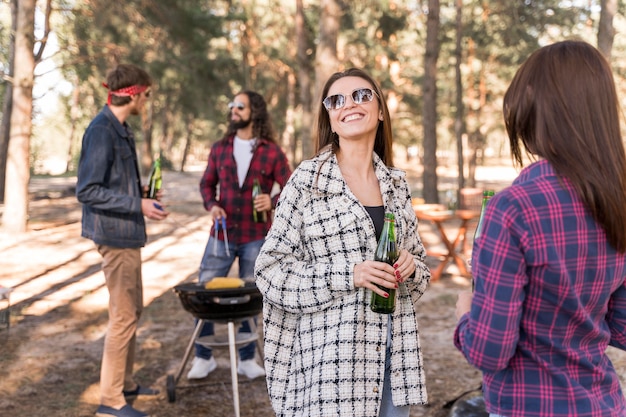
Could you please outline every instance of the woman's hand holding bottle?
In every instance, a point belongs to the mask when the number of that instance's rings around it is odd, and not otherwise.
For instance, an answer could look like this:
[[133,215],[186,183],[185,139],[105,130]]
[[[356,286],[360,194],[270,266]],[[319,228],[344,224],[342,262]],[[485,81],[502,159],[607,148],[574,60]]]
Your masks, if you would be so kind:
[[401,249],[398,259],[394,265],[397,282],[402,283],[414,273],[416,269],[414,258],[406,249]]
[[393,289],[397,288],[397,280],[395,270],[392,266],[384,262],[368,260],[362,263],[355,265],[353,272],[355,287],[361,287],[369,289],[384,297],[389,294],[379,287]]
[[353,273],[355,287],[361,287],[369,289],[384,297],[388,292],[384,291],[381,287],[392,289],[397,289],[399,283],[405,282],[407,278],[411,276],[416,269],[414,259],[407,250],[401,248],[400,254],[394,265],[390,265],[384,262],[371,260],[365,261],[363,263],[355,265]]

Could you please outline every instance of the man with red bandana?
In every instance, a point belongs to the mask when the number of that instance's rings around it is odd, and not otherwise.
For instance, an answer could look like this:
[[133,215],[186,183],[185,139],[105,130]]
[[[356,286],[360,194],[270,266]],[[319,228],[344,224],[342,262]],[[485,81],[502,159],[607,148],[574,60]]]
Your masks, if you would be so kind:
[[[291,174],[291,169],[284,153],[277,143],[264,98],[256,92],[244,91],[235,96],[229,107],[229,127],[223,138],[212,146],[206,170],[199,185],[205,208],[209,213],[215,225],[225,225],[227,240],[220,226],[216,237],[213,233],[208,241],[199,270],[199,282],[206,283],[216,277],[227,276],[236,256],[239,261],[239,278],[253,280],[255,262],[270,226],[271,216],[267,215],[274,208],[280,194],[270,196],[272,189],[276,184],[283,188]],[[196,343],[196,354],[191,369],[187,375],[188,380],[204,378],[218,366],[209,348]],[[252,342],[239,349],[238,373],[253,379],[265,375],[265,371],[254,359],[256,343]],[[254,222],[253,207],[258,213],[266,211],[267,222]],[[213,335],[213,323],[206,322],[199,336]],[[255,180],[259,181],[262,191],[253,201],[252,191]],[[244,320],[240,332],[251,332],[249,323]]]
[[141,258],[140,248],[146,244],[146,231],[144,217],[154,220],[164,220],[169,213],[153,200],[146,198],[146,187],[142,188],[133,133],[126,121],[129,116],[140,114],[150,94],[151,79],[145,71],[133,65],[120,65],[108,73],[105,85],[109,90],[107,104],[91,122],[84,134],[79,164],[76,196],[83,205],[82,236],[93,240],[103,259],[102,266],[109,295],[109,321],[104,343],[100,379],[101,403],[96,412],[97,417],[147,417],[148,415],[135,409],[127,402],[141,395],[154,396],[159,392],[148,387],[139,386],[132,377],[136,339],[137,324],[143,308],[142,291]]

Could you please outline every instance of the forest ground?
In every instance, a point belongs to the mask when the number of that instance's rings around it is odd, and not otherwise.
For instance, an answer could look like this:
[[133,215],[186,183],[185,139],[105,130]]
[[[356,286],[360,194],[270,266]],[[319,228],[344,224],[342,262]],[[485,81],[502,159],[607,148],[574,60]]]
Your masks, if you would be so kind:
[[[6,300],[0,304],[0,409],[3,416],[92,417],[99,403],[99,369],[107,318],[106,303],[108,298],[101,269],[101,259],[92,242],[80,237],[80,206],[72,193],[76,178],[33,178],[30,187],[31,197],[29,231],[17,237],[0,234],[0,286],[11,287],[10,328],[1,322]],[[144,301],[145,307],[137,335],[136,378],[139,383],[159,388],[162,392],[156,399],[136,399],[135,407],[158,417],[205,416],[233,416],[228,349],[215,349],[218,369],[207,378],[193,383],[185,379],[190,360],[175,388],[176,401],[168,402],[165,379],[177,374],[193,331],[193,316],[184,309],[172,288],[180,283],[194,280],[209,232],[211,223],[201,204],[198,187],[201,170],[185,173],[164,172],[165,203],[172,214],[165,222],[148,222],[149,242],[143,250]],[[412,408],[411,417],[443,417],[449,414],[447,403],[465,392],[480,387],[480,374],[466,363],[451,341],[455,324],[454,309],[457,292],[468,288],[469,283],[451,264],[439,281],[433,283],[417,305],[430,405]],[[241,417],[273,417],[263,377],[252,382],[242,377],[239,381]],[[506,168],[488,167],[477,173],[480,186],[500,187],[508,184],[516,173]],[[438,241],[432,224],[420,224],[420,233],[426,245],[436,245]],[[626,354],[612,350],[611,355],[620,374],[626,378]],[[419,187],[419,173],[407,168],[413,188]],[[443,169],[440,178],[443,184],[455,182]],[[428,259],[432,267],[438,263],[437,259]],[[222,334],[227,331],[223,325],[217,328]]]

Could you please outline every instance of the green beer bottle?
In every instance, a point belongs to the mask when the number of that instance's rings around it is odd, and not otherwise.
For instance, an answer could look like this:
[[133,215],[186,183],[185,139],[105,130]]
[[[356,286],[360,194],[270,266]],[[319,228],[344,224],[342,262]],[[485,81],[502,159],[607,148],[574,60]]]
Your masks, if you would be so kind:
[[480,214],[478,224],[474,236],[474,241],[481,235],[483,226],[483,222],[486,206],[489,200],[494,194],[494,190],[483,190],[483,196]]
[[[476,241],[480,236],[482,232],[484,217],[486,209],[487,204],[490,198],[495,194],[494,190],[483,190],[483,196],[480,214],[479,219],[474,235],[473,240]],[[473,276],[472,275],[471,282],[471,287],[473,292],[475,284]]]
[[155,158],[151,172],[149,177],[148,190],[148,198],[152,199],[156,199],[157,192],[161,189],[162,185],[161,160],[160,154]]
[[[383,228],[375,254],[375,260],[392,265],[395,263],[399,255],[395,234],[395,219],[393,213],[386,213]],[[390,314],[394,312],[395,308],[395,302],[396,290],[380,286],[378,286],[390,295],[387,299],[374,292],[372,294],[370,305],[372,311],[383,314]]]
[[267,214],[265,211],[259,212],[255,209],[254,202],[258,195],[262,194],[262,190],[258,178],[255,178],[253,182],[252,195],[253,214],[253,218],[254,222],[259,223],[267,223]]

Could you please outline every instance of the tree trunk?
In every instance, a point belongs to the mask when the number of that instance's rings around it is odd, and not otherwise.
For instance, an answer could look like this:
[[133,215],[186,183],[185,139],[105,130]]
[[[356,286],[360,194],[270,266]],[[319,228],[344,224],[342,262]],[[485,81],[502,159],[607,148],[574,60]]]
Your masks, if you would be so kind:
[[11,7],[12,25],[12,33],[10,41],[8,59],[9,57],[7,76],[11,79],[6,84],[2,117],[2,123],[0,127],[0,203],[4,202],[5,192],[6,171],[8,150],[11,126],[10,122],[12,110],[14,65],[15,53],[15,34],[17,26],[17,0],[10,0]]
[[287,81],[287,104],[285,114],[285,128],[282,134],[281,142],[281,146],[286,152],[289,161],[294,161],[294,149],[292,145],[294,142],[294,133],[295,129],[294,124],[294,118],[295,98],[296,94],[295,90],[296,82],[295,75],[290,71],[286,73]]
[[75,147],[74,144],[76,141],[75,137],[76,133],[78,120],[78,116],[80,109],[80,87],[78,79],[77,79],[74,84],[71,101],[70,116],[70,122],[69,143],[67,156],[66,161],[66,165],[65,172],[67,172],[74,168],[72,165]]
[[598,29],[598,37],[597,35],[598,48],[607,59],[611,60],[611,53],[615,32],[613,25],[613,19],[617,12],[618,2],[617,0],[601,0],[601,11]]
[[[339,64],[337,56],[337,42],[342,12],[340,5],[337,0],[321,0],[321,10],[319,34],[319,41],[316,52],[315,75],[315,85],[314,102],[318,104],[317,99],[321,100],[321,91],[328,78],[339,69]],[[312,152],[308,150],[308,144],[303,142],[303,157],[307,158],[311,156]]]
[[460,190],[465,187],[464,165],[463,142],[463,136],[465,132],[464,117],[463,88],[461,68],[462,56],[462,40],[463,36],[462,29],[462,0],[456,0],[456,38],[455,67],[456,89],[456,103],[455,126],[455,132],[457,147],[458,184],[457,189],[457,202],[461,202]]
[[300,141],[302,150],[300,156],[295,149],[292,161],[293,166],[297,166],[300,161],[313,155],[314,146],[311,136],[311,132],[313,129],[313,123],[311,89],[311,79],[312,69],[310,64],[311,60],[308,51],[310,49],[309,32],[307,29],[304,12],[303,0],[297,0],[297,7],[295,23],[295,27],[297,42],[298,82],[300,87],[301,123]]
[[437,62],[439,51],[439,42],[438,38],[439,26],[439,0],[428,0],[428,9],[426,45],[424,64],[423,100],[424,104],[423,113],[424,139],[424,159],[423,182],[423,197],[426,203],[439,203],[438,193],[437,164],[437,134],[436,130],[437,118],[437,87],[436,82],[437,66]]
[[[166,102],[161,109],[159,118],[161,123],[161,140],[160,142],[162,149],[169,151],[174,147],[175,128],[173,120],[174,116],[170,107]],[[181,169],[182,172],[182,166]]]
[[[470,69],[468,73],[467,86],[467,90],[465,94],[468,105],[466,123],[466,131],[470,132],[474,132],[477,124],[478,115],[476,109],[477,108],[476,99],[474,69],[475,47],[475,43],[473,39],[469,37],[467,48],[467,61],[466,66]],[[476,168],[477,145],[473,139],[474,137],[473,133],[468,135],[468,147],[470,152],[470,156],[468,160],[468,172],[466,185],[472,188],[476,186],[475,176]]]
[[186,127],[187,126],[185,138],[185,143],[180,168],[180,172],[184,172],[185,167],[185,163],[190,150],[193,136],[194,126],[194,119],[193,115],[189,114]]
[[13,95],[13,108],[11,114],[10,124],[11,124],[6,173],[5,208],[2,219],[2,229],[11,234],[22,233],[26,231],[28,215],[28,187],[30,176],[29,152],[32,129],[32,119],[33,101],[32,94],[34,79],[35,58],[33,54],[34,44],[34,21],[36,0],[20,0],[18,4],[17,17],[17,30],[15,34],[15,51]]

